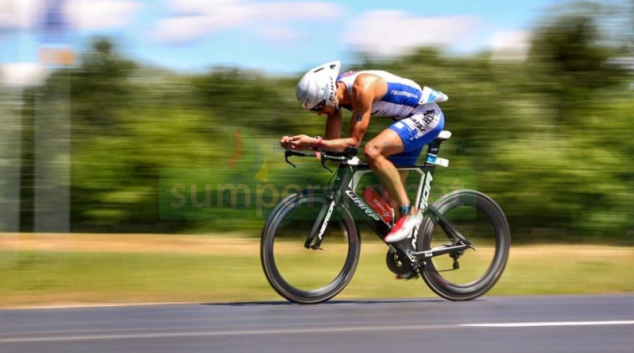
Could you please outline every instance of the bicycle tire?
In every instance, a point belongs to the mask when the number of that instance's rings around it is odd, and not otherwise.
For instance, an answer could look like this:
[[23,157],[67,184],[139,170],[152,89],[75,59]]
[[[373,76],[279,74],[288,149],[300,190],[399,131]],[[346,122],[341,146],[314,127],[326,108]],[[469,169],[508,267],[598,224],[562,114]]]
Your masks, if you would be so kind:
[[[497,203],[485,194],[472,190],[459,190],[443,196],[432,205],[443,215],[455,208],[454,206],[459,204],[473,206],[486,215],[495,234],[495,254],[489,267],[479,279],[463,285],[455,284],[444,278],[435,266],[432,258],[427,261],[422,271],[422,278],[432,291],[441,297],[453,301],[463,301],[472,300],[481,296],[490,290],[500,278],[507,264],[510,248],[510,228],[503,211]],[[418,240],[418,250],[427,251],[431,249],[431,238],[435,225],[433,219],[427,218],[421,230],[422,234]]]
[[[351,280],[358,264],[360,253],[360,239],[357,227],[352,216],[348,210],[341,205],[337,205],[333,213],[341,215],[341,223],[345,228],[347,234],[348,250],[343,267],[336,277],[326,286],[309,291],[296,288],[285,280],[280,272],[276,263],[273,249],[276,232],[280,224],[293,209],[303,203],[312,202],[323,207],[330,205],[331,201],[323,193],[311,190],[310,192],[305,191],[288,196],[276,206],[268,218],[262,233],[260,254],[263,271],[269,283],[276,292],[289,301],[300,304],[318,304],[329,300],[341,292]],[[327,227],[332,227],[334,222],[330,222]],[[306,249],[302,247],[303,251],[314,251]]]

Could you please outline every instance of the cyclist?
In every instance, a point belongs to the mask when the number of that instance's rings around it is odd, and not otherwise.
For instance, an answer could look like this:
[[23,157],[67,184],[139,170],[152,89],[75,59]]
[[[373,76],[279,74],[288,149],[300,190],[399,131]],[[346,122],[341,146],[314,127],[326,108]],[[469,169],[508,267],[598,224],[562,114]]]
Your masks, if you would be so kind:
[[[297,86],[296,95],[299,102],[304,108],[319,115],[326,115],[325,137],[311,137],[304,135],[282,137],[280,144],[286,149],[311,149],[341,152],[350,147],[359,148],[372,116],[380,116],[392,118],[395,122],[367,143],[364,149],[364,154],[366,161],[400,208],[400,217],[391,231],[384,239],[388,244],[404,240],[422,221],[422,213],[410,202],[405,189],[404,182],[407,176],[406,172],[399,172],[395,167],[415,165],[424,147],[438,136],[444,127],[444,116],[437,103],[448,100],[447,95],[427,87],[423,88],[411,80],[397,76],[385,71],[367,71],[349,72],[339,75],[341,63],[337,61],[319,66],[310,70],[302,77]],[[342,120],[341,107],[352,112],[348,137],[341,137]]]

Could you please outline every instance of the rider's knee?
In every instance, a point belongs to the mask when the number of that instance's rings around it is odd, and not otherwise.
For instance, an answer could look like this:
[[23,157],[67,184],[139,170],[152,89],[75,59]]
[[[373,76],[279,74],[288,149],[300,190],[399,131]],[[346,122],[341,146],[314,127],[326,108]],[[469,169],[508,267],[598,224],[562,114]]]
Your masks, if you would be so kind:
[[381,150],[377,144],[370,142],[364,147],[364,151],[363,151],[365,159],[369,162],[373,161],[381,155]]

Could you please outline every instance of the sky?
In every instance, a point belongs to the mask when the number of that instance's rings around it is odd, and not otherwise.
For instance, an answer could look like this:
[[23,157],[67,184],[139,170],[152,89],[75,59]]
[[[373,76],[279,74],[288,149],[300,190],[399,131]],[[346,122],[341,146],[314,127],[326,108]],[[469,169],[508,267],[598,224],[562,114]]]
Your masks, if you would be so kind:
[[[66,0],[62,14],[71,29],[69,42],[80,49],[93,35],[107,35],[116,39],[125,54],[140,62],[183,72],[199,72],[220,65],[259,70],[272,75],[297,74],[324,62],[336,60],[353,61],[355,52],[363,51],[377,57],[389,57],[401,55],[419,46],[428,45],[440,46],[449,53],[466,54],[485,49],[522,53],[527,49],[531,29],[551,6],[567,2],[563,0],[480,0],[476,1],[460,0],[403,0],[395,1],[361,0],[339,1],[316,0]],[[5,79],[16,84],[37,79],[45,70],[38,62],[38,49],[42,44],[42,37],[37,30],[38,20],[47,3],[65,0],[0,0],[0,69]],[[601,2],[623,3],[628,0],[602,0]]]

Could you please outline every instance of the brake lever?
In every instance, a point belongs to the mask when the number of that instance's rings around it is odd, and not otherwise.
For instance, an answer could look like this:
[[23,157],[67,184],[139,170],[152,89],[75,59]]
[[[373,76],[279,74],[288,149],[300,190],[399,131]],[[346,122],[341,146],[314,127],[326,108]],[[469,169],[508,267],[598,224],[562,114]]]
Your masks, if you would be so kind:
[[320,159],[321,159],[322,164],[323,168],[324,168],[331,172],[332,173],[334,172],[329,168],[325,165],[326,160],[325,156],[322,154]]
[[291,151],[287,150],[285,152],[285,158],[286,162],[292,166],[294,167],[292,168],[296,168],[296,165],[289,161],[289,157],[292,155],[293,155]]

